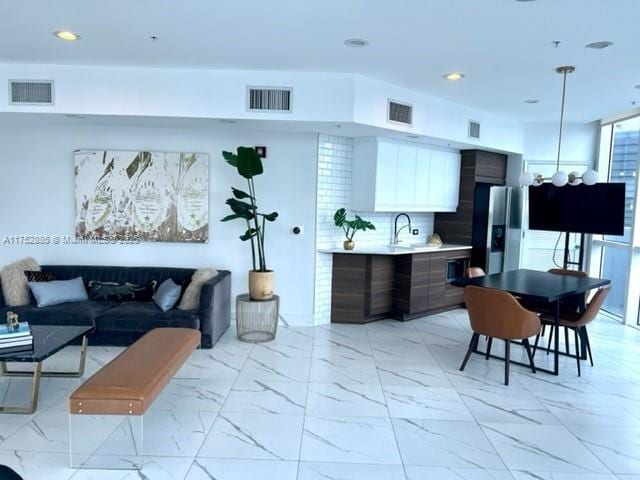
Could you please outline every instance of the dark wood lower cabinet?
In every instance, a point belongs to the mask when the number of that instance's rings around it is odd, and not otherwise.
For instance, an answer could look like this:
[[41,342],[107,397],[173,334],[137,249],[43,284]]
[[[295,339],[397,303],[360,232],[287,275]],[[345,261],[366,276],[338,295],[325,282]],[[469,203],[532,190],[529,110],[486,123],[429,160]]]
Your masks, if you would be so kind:
[[463,289],[451,286],[447,280],[447,268],[449,260],[469,259],[471,249],[445,252],[397,255],[333,254],[332,306],[331,319],[332,323],[365,323],[383,318],[391,317],[400,320],[415,318],[431,312],[441,311],[457,307],[463,303]]

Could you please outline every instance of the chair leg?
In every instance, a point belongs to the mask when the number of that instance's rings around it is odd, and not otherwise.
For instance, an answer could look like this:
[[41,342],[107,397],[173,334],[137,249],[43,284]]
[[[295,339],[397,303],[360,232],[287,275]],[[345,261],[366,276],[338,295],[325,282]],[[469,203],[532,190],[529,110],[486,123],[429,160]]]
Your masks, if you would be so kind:
[[565,352],[566,354],[570,354],[569,343],[568,327],[565,326],[564,328],[565,346]]
[[551,327],[550,328],[550,334],[547,347],[547,353],[546,351],[547,356],[549,355],[551,348],[552,340],[555,332],[555,328]]
[[545,336],[546,330],[546,324],[544,324],[542,325],[542,329],[540,335],[541,336]]
[[471,355],[477,346],[477,345],[479,338],[479,334],[478,334],[474,332],[470,341],[468,349],[461,366],[459,371],[463,371]]
[[588,334],[586,327],[582,327],[584,332],[584,338],[587,349],[587,352],[589,357],[590,363],[593,368],[594,364],[592,356]]
[[531,349],[530,344],[528,339],[523,339],[523,341],[522,341],[527,353],[532,371],[535,375],[536,371],[533,354]]
[[485,358],[487,361],[490,357],[490,353],[491,351],[493,338],[491,337],[489,337],[487,345],[487,349],[486,351]]
[[510,345],[511,341],[507,339],[505,342],[505,385],[509,385],[509,376],[510,356]]
[[581,375],[580,356],[581,356],[579,340],[578,330],[577,328],[573,328],[574,333],[574,337],[576,356],[578,374],[579,378]]

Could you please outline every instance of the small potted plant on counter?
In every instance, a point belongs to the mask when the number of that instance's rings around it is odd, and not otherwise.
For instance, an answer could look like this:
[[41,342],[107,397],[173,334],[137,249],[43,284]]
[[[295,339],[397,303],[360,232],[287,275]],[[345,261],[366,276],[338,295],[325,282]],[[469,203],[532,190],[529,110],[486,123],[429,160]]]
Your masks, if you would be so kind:
[[247,229],[245,233],[239,237],[243,241],[250,241],[252,254],[253,268],[249,273],[249,288],[251,298],[255,300],[266,300],[272,298],[273,294],[274,272],[267,268],[265,252],[265,232],[266,222],[274,222],[278,216],[277,212],[265,214],[258,211],[254,181],[254,177],[263,173],[263,167],[261,159],[255,149],[250,147],[238,147],[236,154],[224,151],[223,156],[227,163],[236,168],[238,172],[247,182],[248,192],[231,187],[233,198],[226,199],[226,203],[233,213],[223,218],[223,222],[239,219],[245,221]]
[[334,215],[334,221],[336,226],[342,228],[345,234],[346,239],[343,243],[344,250],[353,250],[355,246],[355,242],[353,240],[354,235],[358,231],[375,230],[375,226],[370,222],[361,218],[360,216],[356,215],[354,220],[347,220],[346,208],[339,208]]

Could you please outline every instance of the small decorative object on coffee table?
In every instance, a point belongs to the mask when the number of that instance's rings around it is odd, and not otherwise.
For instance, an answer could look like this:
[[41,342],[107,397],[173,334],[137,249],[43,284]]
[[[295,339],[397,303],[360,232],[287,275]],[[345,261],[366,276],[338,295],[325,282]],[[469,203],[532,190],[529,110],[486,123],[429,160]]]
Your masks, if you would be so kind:
[[10,330],[17,330],[19,326],[19,320],[18,315],[14,312],[10,311],[6,311],[6,318],[7,328]]
[[270,341],[274,339],[276,335],[279,316],[279,295],[273,295],[270,299],[264,300],[252,300],[249,294],[244,294],[236,296],[236,315],[237,335],[240,340],[251,343],[261,343]]

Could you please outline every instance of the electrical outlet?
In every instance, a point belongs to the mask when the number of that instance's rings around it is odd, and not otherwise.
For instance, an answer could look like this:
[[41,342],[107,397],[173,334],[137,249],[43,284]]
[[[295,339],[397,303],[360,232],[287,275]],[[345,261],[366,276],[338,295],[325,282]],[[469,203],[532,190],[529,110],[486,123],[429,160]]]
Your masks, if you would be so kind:
[[412,235],[415,236],[419,235],[419,229],[415,228],[416,229],[412,229]]

